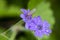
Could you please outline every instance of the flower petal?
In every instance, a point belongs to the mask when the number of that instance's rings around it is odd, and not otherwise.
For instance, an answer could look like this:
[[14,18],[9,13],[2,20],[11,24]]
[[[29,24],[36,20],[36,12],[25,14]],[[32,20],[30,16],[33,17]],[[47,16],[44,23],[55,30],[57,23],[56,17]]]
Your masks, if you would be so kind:
[[25,18],[25,15],[23,14],[20,15],[21,18]]
[[37,28],[35,24],[34,23],[30,23],[30,30],[36,30]]
[[30,10],[30,9],[28,9],[27,11],[29,14]]
[[38,21],[37,25],[42,25],[42,20],[40,16],[37,16],[37,23]]
[[31,20],[36,24],[39,23],[37,21],[37,17],[35,17]]
[[40,16],[36,16],[38,17],[34,17],[33,20],[34,21],[36,25],[40,25],[41,24],[42,26],[42,18],[41,20]]
[[44,34],[49,36],[49,35],[52,31],[49,29],[48,29],[44,31]]
[[45,28],[49,28],[50,26],[50,24],[46,21],[43,22],[43,27]]
[[25,25],[26,30],[27,29],[29,29],[29,24],[27,22]]
[[43,37],[43,32],[38,30],[34,32],[34,35],[38,37]]
[[21,10],[25,15],[27,12],[27,10],[25,9],[21,9]]

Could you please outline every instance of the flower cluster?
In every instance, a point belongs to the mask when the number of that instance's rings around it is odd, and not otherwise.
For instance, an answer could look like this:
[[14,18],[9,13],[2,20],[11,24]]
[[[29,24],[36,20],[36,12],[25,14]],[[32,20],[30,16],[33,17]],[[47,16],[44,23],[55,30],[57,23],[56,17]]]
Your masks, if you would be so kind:
[[[37,17],[32,18],[32,13],[31,12],[28,8],[28,10],[22,9],[20,10],[24,13],[20,15],[23,20],[25,23],[25,28],[30,30],[33,31],[34,31],[34,35],[38,37],[43,37],[43,35],[49,35],[51,33],[50,24],[46,21],[42,21],[41,17],[39,16],[35,16]],[[31,13],[30,15],[27,14]]]
[[28,9],[29,10],[22,9],[20,10],[24,13],[19,16],[24,20],[22,21],[27,22],[32,19],[32,15],[28,13],[31,11]]

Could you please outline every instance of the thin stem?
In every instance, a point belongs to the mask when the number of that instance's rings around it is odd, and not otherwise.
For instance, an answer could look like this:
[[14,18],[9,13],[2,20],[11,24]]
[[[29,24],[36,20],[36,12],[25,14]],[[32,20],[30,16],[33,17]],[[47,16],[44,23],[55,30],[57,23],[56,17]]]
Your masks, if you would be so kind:
[[16,36],[18,31],[20,31],[20,29],[25,29],[20,25],[23,23],[22,20],[20,21],[11,27],[11,31],[13,32],[10,38],[8,39],[10,40],[14,40]]
[[7,39],[9,39],[6,35],[2,34],[0,34],[0,36],[2,36],[6,38]]
[[17,33],[18,32],[14,31],[9,39],[10,40],[15,40],[15,38]]
[[21,24],[25,23],[22,21],[24,20],[21,20],[14,25],[9,28],[9,29],[2,33],[0,33],[5,35],[8,31],[12,30],[10,31],[12,31],[11,38],[10,36],[9,40],[14,40],[16,36],[18,31],[23,30],[25,30],[24,26],[23,28]]
[[[22,21],[24,20],[22,20],[18,21],[15,25],[12,26],[14,26],[19,24],[21,27],[21,24],[25,23]],[[3,33],[4,34],[5,34],[10,30],[11,30],[12,27],[9,28],[9,29],[4,32]],[[2,33],[1,33],[1,34],[2,34]]]

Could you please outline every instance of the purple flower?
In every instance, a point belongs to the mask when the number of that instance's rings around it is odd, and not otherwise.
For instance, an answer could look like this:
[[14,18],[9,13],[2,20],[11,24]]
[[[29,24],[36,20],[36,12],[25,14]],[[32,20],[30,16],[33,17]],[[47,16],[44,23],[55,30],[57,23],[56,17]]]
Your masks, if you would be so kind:
[[24,13],[19,16],[24,20],[22,21],[27,22],[31,19],[32,19],[32,14],[30,14],[30,10],[28,9],[29,10],[22,9],[20,10]]
[[51,32],[50,28],[50,24],[46,21],[41,21],[43,20],[39,17],[41,16],[36,16],[38,17],[35,17],[28,22],[26,22],[25,27],[25,28],[30,30],[33,31],[34,31],[34,35],[39,37],[43,37],[43,35],[49,35]]

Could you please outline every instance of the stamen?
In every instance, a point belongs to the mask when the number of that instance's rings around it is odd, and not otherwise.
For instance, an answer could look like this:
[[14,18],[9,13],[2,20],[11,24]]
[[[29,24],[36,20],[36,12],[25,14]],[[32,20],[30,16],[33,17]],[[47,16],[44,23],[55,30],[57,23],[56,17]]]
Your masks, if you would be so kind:
[[36,27],[40,30],[42,30],[42,26],[40,25],[39,25]]
[[31,10],[28,14],[29,15],[33,14],[36,10],[37,9],[35,9]]

